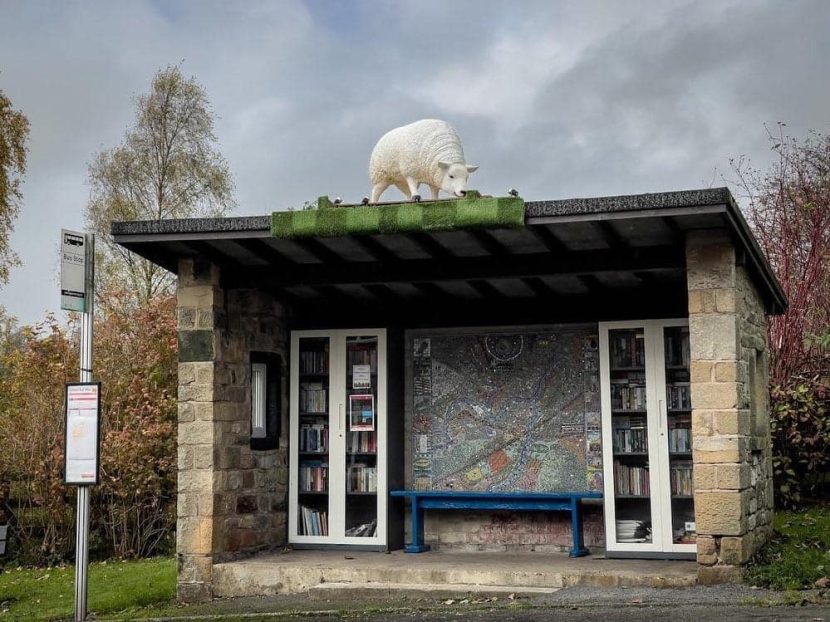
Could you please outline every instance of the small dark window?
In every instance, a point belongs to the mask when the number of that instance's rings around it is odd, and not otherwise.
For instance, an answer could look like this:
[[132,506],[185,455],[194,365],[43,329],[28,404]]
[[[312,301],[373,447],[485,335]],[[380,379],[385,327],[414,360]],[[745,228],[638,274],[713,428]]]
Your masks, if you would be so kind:
[[277,448],[280,434],[281,410],[281,383],[282,379],[281,358],[278,354],[251,352],[250,357],[251,419],[251,430],[250,445],[252,450],[267,450]]

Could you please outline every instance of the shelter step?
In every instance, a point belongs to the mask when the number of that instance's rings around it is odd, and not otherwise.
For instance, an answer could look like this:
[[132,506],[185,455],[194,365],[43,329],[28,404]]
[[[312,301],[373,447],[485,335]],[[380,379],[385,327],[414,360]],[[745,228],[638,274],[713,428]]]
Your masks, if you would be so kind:
[[324,599],[332,597],[335,593],[344,592],[357,596],[374,597],[378,596],[404,598],[445,598],[462,599],[466,597],[476,599],[495,598],[502,601],[512,596],[516,598],[556,593],[561,588],[553,587],[535,587],[500,585],[480,585],[464,583],[416,583],[337,582],[323,583],[310,587],[308,591],[309,596],[314,599]]

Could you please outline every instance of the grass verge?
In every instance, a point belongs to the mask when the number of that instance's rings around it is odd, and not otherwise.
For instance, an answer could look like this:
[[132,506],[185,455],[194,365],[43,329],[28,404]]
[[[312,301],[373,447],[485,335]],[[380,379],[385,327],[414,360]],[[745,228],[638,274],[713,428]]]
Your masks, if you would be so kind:
[[815,587],[817,581],[825,577],[830,577],[830,508],[822,507],[815,507],[801,512],[777,511],[774,521],[775,532],[773,537],[749,566],[745,575],[745,582],[754,585],[781,590],[795,590]]
[[[88,610],[99,617],[126,614],[153,605],[167,605],[175,598],[176,584],[176,571],[175,560],[171,557],[142,560],[90,563],[88,581]],[[0,576],[0,620],[44,620],[71,619],[74,613],[74,567],[65,566],[52,568],[21,569],[7,568]]]

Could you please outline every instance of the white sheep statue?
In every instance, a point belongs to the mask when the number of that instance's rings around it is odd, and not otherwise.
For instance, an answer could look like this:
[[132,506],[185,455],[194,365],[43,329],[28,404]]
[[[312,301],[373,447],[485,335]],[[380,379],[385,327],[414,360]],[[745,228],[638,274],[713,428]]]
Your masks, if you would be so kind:
[[378,141],[371,154],[369,165],[369,175],[372,185],[371,202],[376,204],[384,191],[391,185],[395,185],[407,198],[420,202],[419,185],[426,184],[431,188],[433,199],[437,199],[440,189],[456,198],[466,196],[468,176],[479,168],[466,164],[461,141],[453,127],[444,121],[433,119],[424,119],[389,131]]

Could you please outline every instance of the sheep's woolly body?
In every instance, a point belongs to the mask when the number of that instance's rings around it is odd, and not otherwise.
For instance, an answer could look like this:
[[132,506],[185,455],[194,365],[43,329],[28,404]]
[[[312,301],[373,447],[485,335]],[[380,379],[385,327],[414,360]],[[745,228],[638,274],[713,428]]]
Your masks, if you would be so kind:
[[440,188],[444,172],[439,166],[439,162],[465,163],[462,144],[458,135],[448,123],[440,120],[426,119],[391,130],[380,139],[372,152],[369,165],[369,177],[373,185],[385,183],[404,189],[407,187],[406,177],[413,177],[417,182]]

